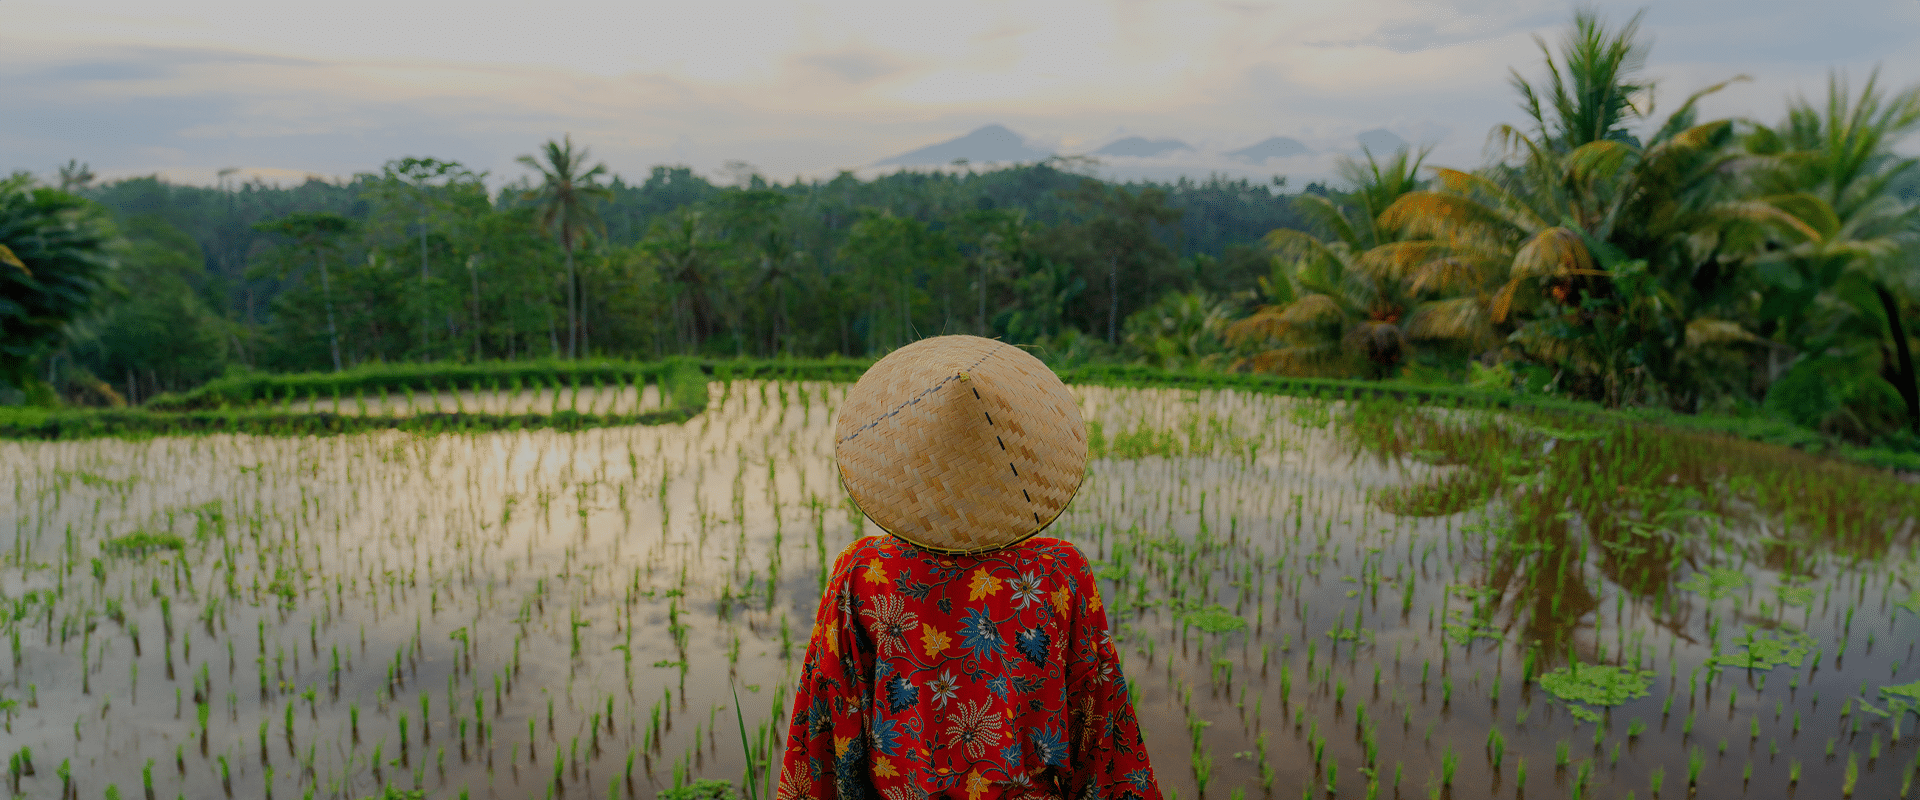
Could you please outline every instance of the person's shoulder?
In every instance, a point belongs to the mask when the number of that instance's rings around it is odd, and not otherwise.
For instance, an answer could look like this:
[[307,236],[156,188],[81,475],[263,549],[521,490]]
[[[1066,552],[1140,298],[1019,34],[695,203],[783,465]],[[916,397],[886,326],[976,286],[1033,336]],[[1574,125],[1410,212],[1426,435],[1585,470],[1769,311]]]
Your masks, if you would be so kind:
[[1072,542],[1060,538],[1045,536],[1035,536],[1028,540],[1029,550],[1032,554],[1040,558],[1052,561],[1069,569],[1083,570],[1088,568],[1089,562],[1083,552]]
[[882,551],[887,541],[893,537],[881,536],[861,536],[856,538],[845,547],[835,559],[833,570],[836,574],[867,558],[886,556]]

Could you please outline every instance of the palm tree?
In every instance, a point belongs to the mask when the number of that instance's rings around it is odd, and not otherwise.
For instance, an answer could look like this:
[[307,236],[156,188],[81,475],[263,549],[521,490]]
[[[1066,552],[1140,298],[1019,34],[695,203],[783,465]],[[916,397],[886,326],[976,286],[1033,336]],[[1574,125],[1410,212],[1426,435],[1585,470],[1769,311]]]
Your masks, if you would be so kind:
[[[1336,169],[1355,188],[1338,201],[1310,194],[1298,199],[1299,208],[1331,236],[1330,242],[1297,230],[1279,229],[1267,234],[1266,243],[1282,259],[1273,276],[1261,282],[1269,303],[1225,330],[1229,343],[1264,348],[1235,365],[1260,371],[1300,375],[1344,375],[1358,372],[1381,378],[1404,362],[1412,338],[1472,338],[1472,330],[1419,304],[1422,293],[1450,286],[1448,265],[1420,258],[1433,244],[1401,240],[1398,230],[1382,223],[1381,212],[1402,196],[1419,188],[1417,172],[1429,149],[1411,158],[1404,148],[1383,166],[1366,150],[1367,166],[1342,158]],[[1419,270],[1408,269],[1410,262],[1423,265]],[[1423,328],[1410,328],[1418,320]]]
[[1554,113],[1550,122],[1540,103],[1544,90],[1538,91],[1516,70],[1510,70],[1510,83],[1522,97],[1522,108],[1536,124],[1536,141],[1555,152],[1566,153],[1588,143],[1603,141],[1638,144],[1623,125],[1629,117],[1644,117],[1651,112],[1651,100],[1644,111],[1632,101],[1633,96],[1653,90],[1653,83],[1634,83],[1631,76],[1645,66],[1646,46],[1636,36],[1645,8],[1635,14],[1615,35],[1609,35],[1593,6],[1576,8],[1573,31],[1561,43],[1566,72],[1564,78],[1543,38],[1533,37],[1545,57],[1552,89],[1547,98]]
[[322,298],[326,317],[331,359],[336,373],[343,369],[329,275],[324,254],[339,236],[353,231],[357,226],[353,220],[335,212],[298,212],[279,219],[256,224],[253,229],[286,236],[296,241],[298,245],[312,253],[321,279]]
[[1779,209],[1731,196],[1725,168],[1736,158],[1731,120],[1695,124],[1695,106],[1701,97],[1726,87],[1732,80],[1695,92],[1644,145],[1624,132],[1624,120],[1645,113],[1625,99],[1647,87],[1630,81],[1642,58],[1632,38],[1638,17],[1616,34],[1607,34],[1591,9],[1581,9],[1565,49],[1571,92],[1549,53],[1553,118],[1540,108],[1539,94],[1515,74],[1515,83],[1537,128],[1532,137],[1506,124],[1492,133],[1521,162],[1472,173],[1437,167],[1438,190],[1407,192],[1382,214],[1382,223],[1434,242],[1408,248],[1393,263],[1451,279],[1466,291],[1449,310],[1458,317],[1478,316],[1493,336],[1512,341],[1530,356],[1555,364],[1592,384],[1587,390],[1617,404],[1628,394],[1631,379],[1653,379],[1655,390],[1676,380],[1675,354],[1708,331],[1724,329],[1726,321],[1702,315],[1730,301],[1725,291],[1733,276],[1719,261],[1738,258],[1740,246],[1755,241],[1754,228],[1789,224]]
[[101,208],[72,194],[47,187],[35,187],[30,174],[18,173],[0,181],[0,381],[24,389],[40,386],[31,373],[31,360],[62,340],[69,322],[87,311],[96,295],[103,290],[114,263],[109,246],[116,234]]
[[795,277],[793,266],[804,255],[794,247],[790,231],[781,223],[780,212],[791,202],[788,196],[770,189],[750,189],[728,193],[723,196],[734,237],[738,240],[754,277],[749,295],[760,295],[770,288],[773,294],[769,319],[771,331],[768,341],[768,353],[778,353],[786,339],[789,325],[786,294]]
[[712,296],[718,282],[712,270],[722,244],[707,237],[699,212],[684,209],[671,220],[657,221],[651,234],[641,246],[657,261],[665,273],[668,281],[676,287],[675,309],[676,331],[683,343],[691,344],[695,352],[720,328],[719,315]]
[[[476,174],[457,161],[447,161],[431,158],[406,157],[389,161],[384,165],[380,183],[376,184],[374,194],[396,205],[411,206],[417,215],[420,257],[420,288],[422,357],[430,359],[430,337],[433,313],[430,278],[428,238],[431,228],[430,221],[435,211],[452,207],[457,199],[456,193],[448,190],[478,186],[486,173]],[[444,181],[437,186],[433,183],[436,179]]]
[[1920,240],[1920,207],[1897,198],[1890,188],[1920,160],[1896,157],[1888,149],[1889,143],[1920,125],[1920,86],[1910,87],[1884,104],[1876,92],[1877,67],[1856,101],[1850,98],[1843,79],[1831,74],[1824,115],[1803,98],[1791,104],[1787,118],[1777,128],[1759,127],[1748,137],[1747,148],[1761,158],[1761,167],[1751,173],[1762,201],[1789,214],[1798,224],[1780,228],[1786,248],[1763,257],[1762,288],[1769,301],[1762,304],[1762,320],[1779,322],[1778,337],[1806,359],[1805,368],[1819,369],[1829,350],[1858,335],[1887,341],[1882,358],[1895,362],[1883,369],[1904,403],[1910,429],[1920,434],[1920,398],[1907,330],[1900,317],[1896,290],[1911,295],[1917,288],[1910,264]]
[[1138,362],[1165,369],[1217,369],[1228,354],[1223,343],[1223,334],[1233,315],[1232,303],[1212,297],[1203,291],[1169,292],[1153,304],[1129,316],[1124,324],[1124,344]]
[[594,180],[608,171],[604,163],[587,168],[588,148],[573,149],[569,133],[562,142],[547,141],[541,154],[545,159],[545,165],[531,155],[519,156],[516,161],[538,171],[543,179],[542,187],[525,193],[524,199],[539,201],[542,209],[540,218],[543,229],[553,230],[564,252],[567,273],[568,341],[568,358],[578,357],[579,328],[578,313],[578,284],[573,253],[577,242],[583,231],[604,227],[588,200],[612,200],[612,191]]
[[1129,282],[1130,294],[1136,294],[1145,281],[1137,280],[1151,265],[1170,263],[1176,260],[1175,254],[1154,236],[1154,226],[1171,226],[1179,221],[1185,211],[1167,206],[1166,190],[1146,187],[1137,193],[1089,178],[1067,196],[1095,216],[1087,224],[1087,232],[1108,269],[1106,342],[1111,345],[1117,343],[1122,287],[1119,277],[1123,264],[1133,268],[1137,279]]

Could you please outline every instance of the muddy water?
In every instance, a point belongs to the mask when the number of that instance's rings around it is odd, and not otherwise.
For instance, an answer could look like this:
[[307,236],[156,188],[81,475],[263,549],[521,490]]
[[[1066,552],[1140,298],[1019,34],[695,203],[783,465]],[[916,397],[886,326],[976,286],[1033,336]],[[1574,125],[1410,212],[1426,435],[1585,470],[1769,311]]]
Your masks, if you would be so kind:
[[[63,759],[82,795],[138,793],[150,758],[155,796],[365,797],[388,783],[442,797],[650,796],[685,776],[740,779],[745,769],[731,698],[737,685],[750,738],[777,753],[825,562],[856,535],[873,535],[833,479],[830,429],[843,385],[739,382],[714,386],[711,409],[686,425],[426,437],[393,432],[324,438],[227,437],[0,445],[0,537],[10,536],[0,580],[17,644],[0,697],[16,701],[7,752],[30,746],[35,774],[19,781],[27,796],[57,796]],[[1658,769],[1663,797],[1687,796],[1688,752],[1700,751],[1698,797],[1839,797],[1852,760],[1859,797],[1896,797],[1915,760],[1917,715],[1886,719],[1861,710],[1861,697],[1886,710],[1880,687],[1912,683],[1920,621],[1901,605],[1920,580],[1909,519],[1888,515],[1876,545],[1795,539],[1769,514],[1730,500],[1706,514],[1660,516],[1674,559],[1630,568],[1593,520],[1538,523],[1525,482],[1561,480],[1595,452],[1522,440],[1500,495],[1456,498],[1450,515],[1396,516],[1380,493],[1447,480],[1467,470],[1429,452],[1366,445],[1344,405],[1224,393],[1075,388],[1108,450],[1054,533],[1077,542],[1104,570],[1103,590],[1162,786],[1182,797],[1209,796],[1367,796],[1370,771],[1380,796],[1568,796],[1584,771],[1586,797],[1650,796]],[[1651,669],[1647,695],[1610,707],[1561,702],[1525,678],[1572,660]],[[1820,652],[1769,672],[1703,667],[1747,627],[1805,631]],[[1750,576],[1743,586],[1705,593],[1679,587],[1714,564]],[[182,548],[133,553],[109,544],[139,533],[178,535]],[[1213,634],[1183,621],[1211,606],[1247,627]],[[520,409],[518,398],[461,397],[457,404]],[[1572,555],[1554,582],[1541,553]],[[1451,413],[1454,422],[1497,428],[1508,423]],[[1704,505],[1649,493],[1649,506]]]

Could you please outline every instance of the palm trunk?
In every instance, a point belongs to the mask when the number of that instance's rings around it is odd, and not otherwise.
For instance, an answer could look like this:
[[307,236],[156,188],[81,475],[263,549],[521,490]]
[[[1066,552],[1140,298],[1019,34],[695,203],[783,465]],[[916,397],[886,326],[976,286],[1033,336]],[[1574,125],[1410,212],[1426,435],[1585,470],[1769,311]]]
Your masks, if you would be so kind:
[[1903,398],[1908,411],[1910,429],[1920,434],[1920,383],[1917,383],[1909,343],[1902,324],[1896,299],[1883,285],[1876,285],[1875,289],[1888,320],[1889,331],[1896,351],[1899,374],[1895,386]]
[[477,265],[478,253],[469,257],[468,263],[470,274],[472,290],[471,324],[473,345],[472,358],[476,361],[480,360],[482,343],[481,339],[479,283],[477,277]]
[[984,337],[988,335],[985,316],[987,288],[987,259],[983,257],[980,261],[979,291],[978,328],[978,335]]
[[545,307],[551,349],[554,356],[558,357],[562,351],[557,336],[557,332],[554,325],[553,313],[550,306]]
[[564,246],[566,260],[569,342],[566,356],[571,360],[577,357],[577,304],[575,266],[570,239]]
[[330,287],[330,277],[321,251],[316,249],[315,253],[322,282],[323,298],[327,321],[331,357],[335,371],[340,372],[343,368],[339,347],[338,336],[333,305],[331,300]]
[[1118,294],[1117,269],[1117,256],[1110,256],[1109,260],[1110,272],[1110,303],[1107,339],[1110,345],[1117,342],[1117,316]]
[[429,272],[427,250],[427,231],[424,216],[421,225],[421,267],[423,315],[422,331],[423,343],[422,356],[424,360],[431,360],[430,351],[431,310],[428,292]]

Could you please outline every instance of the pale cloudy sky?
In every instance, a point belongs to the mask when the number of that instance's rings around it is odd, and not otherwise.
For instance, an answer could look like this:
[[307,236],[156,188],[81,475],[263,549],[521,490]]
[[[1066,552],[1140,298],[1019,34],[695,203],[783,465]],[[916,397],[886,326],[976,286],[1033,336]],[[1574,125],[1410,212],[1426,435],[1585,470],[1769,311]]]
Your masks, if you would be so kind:
[[[376,171],[385,160],[409,155],[456,159],[505,181],[526,173],[513,159],[566,132],[631,181],[658,164],[684,164],[719,181],[729,160],[748,161],[773,180],[825,177],[998,122],[1061,154],[1085,153],[1124,135],[1182,138],[1196,149],[1166,160],[1108,160],[1107,174],[1166,177],[1219,171],[1259,179],[1285,173],[1294,187],[1329,176],[1334,153],[1353,150],[1353,134],[1378,127],[1437,147],[1429,163],[1478,166],[1491,126],[1522,121],[1506,79],[1510,65],[1537,82],[1545,73],[1534,34],[1557,46],[1574,9],[1566,0],[970,0],[966,2],[705,0],[666,2],[434,0],[0,0],[0,171],[25,169],[47,177],[70,157],[87,162],[103,177],[159,173],[176,181],[211,184],[223,166],[283,180]],[[1659,120],[1695,90],[1744,72],[1753,78],[1705,101],[1705,113],[1778,120],[1791,93],[1823,101],[1829,69],[1845,71],[1856,93],[1875,64],[1890,89],[1920,84],[1920,0],[1679,0],[1609,2],[1598,5],[1616,25],[1644,6]],[[1299,139],[1317,152],[1250,166],[1219,155],[1275,135]],[[1899,147],[1920,154],[1920,136]]]

